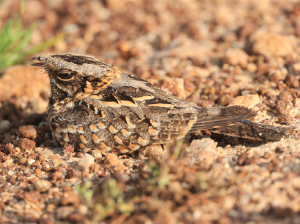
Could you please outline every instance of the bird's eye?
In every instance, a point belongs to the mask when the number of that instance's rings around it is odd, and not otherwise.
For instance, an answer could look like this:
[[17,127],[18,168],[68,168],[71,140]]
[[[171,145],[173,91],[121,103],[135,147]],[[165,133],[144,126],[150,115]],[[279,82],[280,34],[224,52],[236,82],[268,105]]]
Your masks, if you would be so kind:
[[68,73],[60,73],[58,74],[58,78],[63,81],[67,81],[71,80],[74,76],[74,74],[70,72],[66,72]]

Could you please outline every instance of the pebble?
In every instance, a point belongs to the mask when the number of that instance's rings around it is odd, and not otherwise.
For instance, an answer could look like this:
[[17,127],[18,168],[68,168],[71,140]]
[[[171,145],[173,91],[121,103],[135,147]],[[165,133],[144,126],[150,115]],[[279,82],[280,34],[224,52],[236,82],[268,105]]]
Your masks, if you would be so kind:
[[33,203],[38,203],[39,201],[40,193],[37,191],[25,191],[24,193],[24,197],[29,201]]
[[252,51],[257,54],[260,54],[267,57],[276,56],[283,57],[287,56],[292,53],[294,52],[293,48],[292,41],[288,36],[272,33],[267,33],[258,37],[258,38],[253,45]]
[[80,158],[82,158],[84,154],[83,152],[76,152],[75,157]]
[[234,99],[235,98],[229,95],[223,95],[220,99],[220,103],[222,106],[226,106],[231,103]]
[[93,150],[91,151],[93,158],[94,156],[95,160],[99,160],[98,161],[102,159],[102,154],[100,150]]
[[55,210],[56,216],[57,219],[60,220],[64,220],[68,217],[67,216],[71,214],[75,209],[73,206],[64,206],[60,207]]
[[25,138],[21,138],[19,141],[19,145],[20,149],[25,151],[26,150],[34,149],[36,146],[36,142],[32,140]]
[[67,216],[67,220],[72,223],[81,223],[83,219],[83,215],[76,213],[72,213]]
[[217,154],[215,151],[216,147],[217,147],[217,143],[213,141],[214,140],[207,138],[203,138],[205,139],[197,140],[193,140],[190,146],[190,150],[183,156],[184,161],[185,161],[190,165],[194,165],[199,163],[203,163],[207,165],[213,164],[213,160]]
[[122,161],[119,159],[117,155],[113,154],[108,154],[105,156],[104,165],[107,168],[114,167],[115,172],[116,171],[123,172],[126,168]]
[[247,53],[243,50],[239,48],[228,48],[225,53],[225,62],[231,65],[240,65],[244,67],[246,67],[248,63],[248,57]]
[[252,108],[253,109],[257,104],[261,103],[261,101],[258,95],[248,94],[250,95],[245,95],[236,97],[228,106],[232,106],[236,105],[243,106],[248,108]]
[[35,140],[37,137],[38,133],[40,134],[37,127],[31,126],[31,125],[29,126],[21,126],[18,130],[18,136],[21,138],[27,138],[33,140]]
[[63,192],[63,194],[61,198],[61,204],[64,205],[68,205],[75,204],[79,203],[80,199],[78,195],[73,191],[65,191],[67,192]]
[[39,180],[35,182],[34,181],[34,186],[37,191],[41,192],[45,192],[50,189],[50,188],[52,185],[49,181],[45,180]]
[[5,132],[9,130],[11,125],[10,126],[10,122],[7,120],[3,120],[1,121],[0,122],[0,131]]
[[84,154],[78,163],[78,165],[83,167],[88,168],[93,164],[95,159],[94,158],[92,155],[85,153],[87,154]]

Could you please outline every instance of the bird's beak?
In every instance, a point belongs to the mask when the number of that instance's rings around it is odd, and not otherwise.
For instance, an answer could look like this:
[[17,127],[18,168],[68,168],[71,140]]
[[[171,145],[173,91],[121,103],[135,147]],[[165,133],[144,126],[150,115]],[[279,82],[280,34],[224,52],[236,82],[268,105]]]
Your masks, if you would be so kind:
[[36,60],[40,61],[39,63],[34,63],[30,65],[34,66],[39,66],[40,67],[45,65],[43,64],[45,63],[41,62],[41,57],[42,56],[37,56],[39,57],[34,57],[30,60]]

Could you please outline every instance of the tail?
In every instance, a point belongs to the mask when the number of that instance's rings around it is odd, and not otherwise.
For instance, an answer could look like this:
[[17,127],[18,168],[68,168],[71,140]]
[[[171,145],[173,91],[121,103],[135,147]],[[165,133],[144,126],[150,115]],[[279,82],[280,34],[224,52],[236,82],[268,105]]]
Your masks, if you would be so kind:
[[214,129],[211,130],[211,132],[237,137],[250,139],[260,141],[279,141],[281,138],[286,137],[292,135],[295,129],[292,127],[278,126],[274,126],[263,124],[255,123],[248,121],[244,121],[240,122],[236,122],[234,125],[230,126],[226,126]]
[[223,107],[225,108],[218,107],[214,107],[200,108],[197,116],[197,120],[189,132],[194,132],[199,130],[208,129],[213,129],[223,127],[232,124],[232,123],[240,121],[251,118],[255,116],[256,116],[256,112],[255,112],[250,109],[244,107],[238,106],[232,106],[230,107]]

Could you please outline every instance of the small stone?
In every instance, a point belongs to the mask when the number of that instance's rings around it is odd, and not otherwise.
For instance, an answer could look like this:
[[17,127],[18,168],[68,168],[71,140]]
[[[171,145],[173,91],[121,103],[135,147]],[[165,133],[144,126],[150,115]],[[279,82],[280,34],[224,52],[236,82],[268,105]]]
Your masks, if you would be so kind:
[[213,141],[214,140],[207,138],[203,138],[205,139],[197,140],[193,140],[190,146],[190,150],[186,153],[183,156],[184,162],[185,160],[187,164],[192,165],[202,163],[206,165],[211,165],[213,162],[213,160],[217,154],[215,150],[217,146],[217,143]]
[[76,213],[72,213],[67,216],[67,220],[71,223],[81,223],[83,218],[84,217],[80,214]]
[[131,167],[132,165],[133,164],[128,161],[125,161],[123,164],[127,167]]
[[226,50],[225,55],[225,62],[231,65],[240,65],[244,67],[246,67],[246,66],[248,62],[248,57],[247,53],[243,50],[238,48],[230,48]]
[[25,191],[24,193],[24,197],[29,201],[33,203],[38,203],[39,201],[40,193],[37,191]]
[[27,160],[25,157],[21,157],[19,160],[20,165],[21,164],[25,164]]
[[102,154],[100,150],[92,150],[91,152],[93,157],[97,160],[98,160],[98,161],[102,159]]
[[271,124],[269,119],[265,119],[261,122],[264,124],[270,125]]
[[37,128],[33,126],[29,125],[27,126],[21,126],[18,131],[17,133],[20,138],[27,138],[33,140],[35,140],[37,138],[38,132],[38,128]]
[[91,155],[86,153],[86,154],[83,155],[81,159],[78,163],[78,165],[83,166],[81,167],[89,168],[94,162],[94,157]]
[[277,154],[281,154],[285,151],[284,147],[276,147],[275,151]]
[[160,158],[165,152],[161,146],[162,145],[153,145],[145,147],[139,151],[139,156],[140,158],[147,157],[153,157]]
[[220,99],[220,103],[222,106],[226,106],[231,103],[234,99],[232,96],[228,95],[223,95]]
[[295,88],[299,87],[299,81],[296,76],[290,74],[286,76],[285,82],[287,86],[291,88]]
[[47,205],[46,211],[51,213],[52,212],[55,210],[56,206],[53,204],[51,203]]
[[82,158],[84,154],[83,152],[76,152],[75,157],[80,158]]
[[242,166],[246,164],[247,158],[248,157],[247,153],[243,153],[238,156],[237,165],[238,165]]
[[26,138],[21,138],[19,142],[19,147],[23,150],[25,151],[26,150],[34,149],[36,146],[36,142],[28,139]]
[[[197,91],[188,96],[185,100],[189,102],[193,102],[194,104],[198,104],[200,100],[200,93]],[[300,92],[299,90],[299,94],[300,96]]]
[[43,172],[39,169],[36,169],[35,172],[38,177],[40,177],[42,173]]
[[217,159],[216,161],[219,163],[221,163],[227,158],[223,156],[218,158]]
[[0,131],[5,132],[9,130],[11,125],[10,126],[10,122],[7,120],[2,120],[4,121],[0,121]]
[[63,193],[61,200],[61,204],[64,205],[69,205],[78,203],[80,200],[79,196],[73,191],[67,191]]
[[82,215],[86,215],[88,212],[88,207],[85,205],[79,205],[77,209],[78,213],[80,213]]
[[253,109],[258,103],[261,103],[261,101],[258,95],[245,95],[243,96],[239,96],[234,99],[228,106],[232,106],[237,105],[242,106]]
[[125,166],[118,157],[117,155],[113,154],[107,154],[104,161],[104,166],[107,168],[114,167],[114,170],[117,171],[123,171],[127,168]]
[[68,168],[67,171],[66,177],[64,178],[69,179],[70,179],[74,177],[74,172],[72,168]]
[[264,55],[262,56],[269,57],[273,56],[283,57],[287,56],[292,53],[293,53],[293,44],[291,39],[287,36],[277,34],[273,33],[268,33],[261,35],[253,45],[252,51],[257,54]]
[[200,101],[200,106],[203,107],[214,107],[215,105],[214,101],[210,100],[204,100],[206,99]]
[[17,152],[17,151],[15,147],[10,143],[8,143],[5,145],[5,149],[6,153],[11,154],[9,153],[14,154]]
[[64,206],[57,208],[55,212],[56,212],[56,218],[59,220],[63,220],[67,218],[67,216],[71,214],[75,209],[73,206]]
[[61,171],[57,171],[51,174],[51,180],[55,180],[54,181],[63,179],[64,177],[63,173]]
[[52,185],[49,181],[45,180],[39,180],[35,182],[34,181],[34,186],[37,191],[41,192],[45,192],[50,189],[50,188]]

